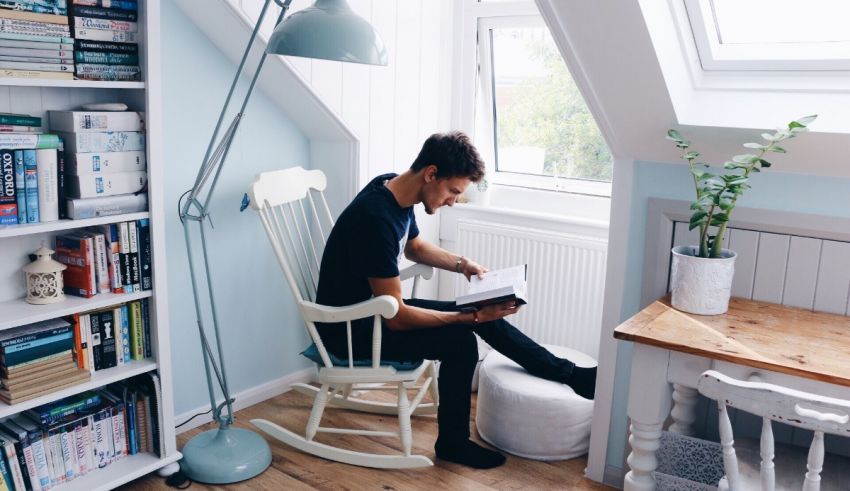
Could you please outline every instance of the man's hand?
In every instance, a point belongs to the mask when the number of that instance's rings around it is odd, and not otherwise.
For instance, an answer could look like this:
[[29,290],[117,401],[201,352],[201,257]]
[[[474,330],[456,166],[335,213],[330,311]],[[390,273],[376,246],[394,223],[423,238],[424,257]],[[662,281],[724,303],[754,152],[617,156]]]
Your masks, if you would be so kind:
[[463,257],[461,265],[461,272],[466,278],[470,282],[471,276],[476,275],[481,279],[483,278],[483,274],[490,270],[469,259]]
[[485,306],[478,310],[478,322],[480,323],[492,321],[500,319],[518,312],[519,308],[515,301],[512,300],[507,302]]

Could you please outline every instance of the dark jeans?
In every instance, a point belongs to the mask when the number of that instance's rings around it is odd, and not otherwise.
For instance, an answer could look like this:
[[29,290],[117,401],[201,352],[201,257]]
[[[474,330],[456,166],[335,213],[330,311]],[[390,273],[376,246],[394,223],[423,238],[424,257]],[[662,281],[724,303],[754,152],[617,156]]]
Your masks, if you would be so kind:
[[[415,360],[419,359],[440,360],[439,383],[440,406],[438,412],[439,434],[441,439],[469,439],[470,404],[471,384],[478,358],[476,333],[492,347],[524,368],[531,374],[545,379],[563,382],[567,381],[575,365],[570,361],[556,357],[505,320],[501,319],[476,325],[456,324],[439,327],[399,331],[389,330],[384,323],[382,331],[382,359],[395,360]],[[371,358],[371,319],[368,326],[364,324],[353,326],[353,345],[355,357]],[[320,329],[322,338],[328,349],[336,355],[347,360],[347,351],[345,329]],[[414,299],[404,300],[407,305],[442,311],[458,311],[453,302]]]

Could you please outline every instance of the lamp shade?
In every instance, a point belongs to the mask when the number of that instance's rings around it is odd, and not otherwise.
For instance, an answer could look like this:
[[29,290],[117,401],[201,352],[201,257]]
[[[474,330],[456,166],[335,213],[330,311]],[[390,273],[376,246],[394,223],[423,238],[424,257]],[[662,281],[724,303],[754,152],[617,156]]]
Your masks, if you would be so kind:
[[367,21],[355,14],[345,0],[318,0],[311,7],[295,12],[282,21],[275,29],[268,42],[267,49],[268,54],[275,54],[377,65],[387,65],[388,55],[381,37]]

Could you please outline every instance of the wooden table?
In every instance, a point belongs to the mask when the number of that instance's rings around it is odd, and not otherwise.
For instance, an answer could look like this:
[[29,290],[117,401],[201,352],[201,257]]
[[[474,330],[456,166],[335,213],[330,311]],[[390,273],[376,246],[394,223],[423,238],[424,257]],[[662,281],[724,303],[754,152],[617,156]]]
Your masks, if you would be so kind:
[[632,361],[628,413],[631,421],[629,442],[633,448],[628,458],[629,471],[624,482],[624,490],[650,491],[656,487],[652,473],[657,466],[655,451],[659,446],[663,425],[669,414],[673,422],[667,430],[686,435],[691,435],[697,400],[696,382],[704,370],[714,369],[733,377],[746,380],[758,377],[762,381],[833,397],[850,398],[850,317],[816,312],[779,305],[733,298],[726,314],[715,316],[699,316],[677,311],[670,306],[668,298],[656,301],[615,329],[615,338],[636,343]]

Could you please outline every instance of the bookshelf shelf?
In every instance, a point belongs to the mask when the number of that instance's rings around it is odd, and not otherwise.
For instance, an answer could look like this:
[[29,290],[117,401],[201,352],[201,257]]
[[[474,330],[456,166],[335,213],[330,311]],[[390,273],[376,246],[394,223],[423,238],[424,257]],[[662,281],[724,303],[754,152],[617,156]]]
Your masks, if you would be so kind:
[[124,365],[95,372],[89,381],[76,385],[64,388],[46,395],[11,405],[0,403],[0,418],[4,418],[37,406],[51,402],[114,382],[157,369],[157,363],[152,360],[138,360]]
[[98,470],[89,473],[72,481],[53,488],[58,491],[94,491],[111,490],[121,485],[159,469],[178,460],[183,456],[179,453],[175,453],[164,458],[160,458],[150,453],[142,453],[127,457]]
[[33,87],[84,88],[111,89],[146,89],[145,82],[96,81],[76,80],[34,79],[18,78],[0,77],[0,86]]
[[57,221],[42,223],[0,226],[0,238],[16,237],[50,232],[54,232],[75,229],[98,225],[115,223],[138,220],[144,218],[149,218],[149,212],[136,213],[101,217],[79,220],[62,219]]
[[142,291],[144,292],[119,294],[107,293],[98,294],[91,298],[77,297],[66,295],[66,300],[55,304],[43,305],[34,305],[27,303],[23,298],[0,303],[0,330],[8,329],[19,326],[41,321],[70,315],[81,312],[98,309],[130,301],[152,297],[152,291]]

